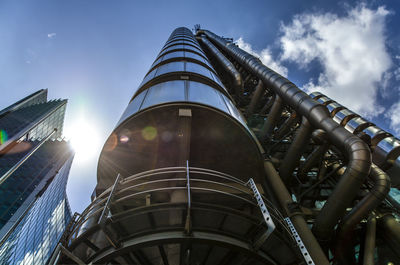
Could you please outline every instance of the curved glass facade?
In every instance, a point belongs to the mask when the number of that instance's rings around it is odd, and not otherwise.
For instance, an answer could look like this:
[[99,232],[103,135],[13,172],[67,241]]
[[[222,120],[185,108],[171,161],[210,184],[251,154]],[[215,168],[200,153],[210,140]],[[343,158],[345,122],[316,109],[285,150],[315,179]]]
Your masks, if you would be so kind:
[[171,102],[183,102],[200,103],[215,108],[224,112],[235,118],[238,121],[247,128],[246,122],[241,114],[233,104],[231,100],[218,90],[202,83],[194,81],[174,80],[157,84],[143,91],[132,100],[126,109],[117,125],[119,125],[129,117],[142,110],[150,107],[156,105]]
[[[259,162],[263,151],[252,131],[248,127],[244,118],[216,73],[191,31],[185,28],[178,28],[173,32],[161,51],[119,120],[115,129],[105,145],[99,161],[98,172],[98,192],[109,186],[118,172],[122,172],[126,175],[133,174],[159,166],[181,165],[182,161],[178,162],[165,158],[156,161],[165,161],[159,164],[151,159],[151,152],[155,152],[159,155],[166,150],[179,153],[184,149],[191,150],[182,156],[198,166],[210,167],[214,169],[241,177],[238,169],[236,175],[226,167],[220,167],[215,160],[210,165],[210,160],[217,159],[219,151],[211,148],[200,151],[201,145],[196,144],[204,140],[204,144],[214,142],[214,148],[220,147],[223,141],[228,147],[228,142],[233,143],[230,137],[236,134],[243,134],[247,146],[251,146],[255,163]],[[127,144],[118,141],[120,135],[133,135],[147,126],[154,128],[158,133],[153,143],[148,142],[145,138],[140,137]],[[185,108],[195,113],[190,120],[190,125],[180,125],[179,117],[177,121],[172,108]],[[169,146],[162,147],[163,150],[154,150],[161,146],[154,143],[159,141],[164,142],[165,138],[157,138],[163,134],[169,134],[175,130],[180,131],[179,135],[189,135],[186,144],[172,134],[169,138],[174,139],[168,142]],[[110,162],[115,160],[117,152],[120,155],[127,153],[126,161],[129,153],[137,157],[136,162],[129,165],[122,165],[125,158],[120,157],[118,162]],[[244,163],[242,152],[229,157],[224,153],[224,160],[239,160]],[[211,155],[207,158],[201,156],[205,151]],[[226,118],[222,121],[216,122],[217,116]],[[227,127],[234,131],[227,132]],[[144,157],[145,150],[149,153]],[[226,166],[232,162],[225,162]],[[261,172],[253,174],[259,176]],[[160,120],[161,115],[166,117]],[[214,153],[216,158],[211,158]],[[210,125],[215,121],[216,125]],[[112,163],[113,167],[107,166]],[[182,145],[187,147],[178,147]]]
[[248,129],[244,119],[233,103],[226,89],[217,75],[197,41],[191,32],[184,28],[177,28],[171,35],[154,62],[150,70],[144,78],[138,90],[123,114],[117,126],[121,124],[124,120],[133,115],[139,111],[155,105],[171,102],[185,102],[198,103],[206,105],[222,111],[227,114],[233,117]]

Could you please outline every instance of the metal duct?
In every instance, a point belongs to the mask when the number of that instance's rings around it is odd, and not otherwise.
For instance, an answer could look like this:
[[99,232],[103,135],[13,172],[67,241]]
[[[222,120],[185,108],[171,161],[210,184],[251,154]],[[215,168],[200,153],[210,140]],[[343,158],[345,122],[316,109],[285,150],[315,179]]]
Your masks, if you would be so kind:
[[373,210],[384,200],[390,190],[390,179],[387,174],[378,167],[372,163],[370,178],[373,183],[373,187],[369,193],[359,202],[352,209],[343,219],[339,230],[336,248],[336,253],[341,265],[342,264],[352,264],[352,261],[349,261],[345,256],[346,253],[348,253],[347,257],[354,259],[354,253],[349,253],[353,248],[348,247],[351,240],[351,233],[355,226]]
[[262,141],[264,141],[270,138],[271,138],[271,134],[272,134],[276,124],[282,113],[282,100],[277,94],[274,99],[274,101],[272,107],[262,128],[261,131],[260,137]]
[[285,211],[290,218],[297,230],[306,247],[314,261],[315,264],[322,265],[328,265],[329,263],[325,255],[317,241],[307,225],[302,215],[298,212],[294,212],[289,209],[289,205],[294,203],[292,198],[278,174],[273,165],[271,161],[267,160],[264,163],[265,172],[269,184],[273,188],[274,194],[278,200],[281,206]]
[[252,95],[251,100],[247,108],[246,112],[246,116],[251,116],[249,115],[253,114],[254,110],[256,107],[262,95],[262,93],[264,90],[263,84],[261,80],[259,80],[257,85]]
[[290,132],[291,128],[299,121],[299,117],[297,116],[296,112],[292,112],[290,115],[279,128],[280,129],[277,129],[274,135],[274,138],[277,140],[281,140],[286,134]]
[[368,220],[365,238],[364,250],[363,261],[363,265],[373,265],[375,264],[374,259],[374,254],[376,235],[376,219],[374,215],[371,215]]
[[291,145],[290,146],[280,167],[279,170],[280,175],[283,181],[287,184],[292,182],[292,174],[294,170],[298,164],[302,154],[304,152],[305,148],[309,142],[312,132],[312,128],[310,124],[307,119],[303,117],[302,122],[299,128]]
[[202,43],[203,43],[219,62],[220,64],[227,73],[232,76],[233,85],[235,93],[237,100],[241,100],[240,99],[243,94],[244,88],[244,83],[241,75],[237,69],[235,67],[217,48],[204,36],[203,35],[200,39]]
[[391,214],[390,213],[386,213],[379,217],[378,222],[378,228],[380,228],[380,236],[383,236],[385,240],[386,241],[390,244],[391,248],[397,252],[400,248],[400,224],[398,220]]
[[[335,102],[327,105],[332,117],[335,117],[339,121],[346,120],[344,127],[350,132],[356,135],[362,131],[371,137],[372,151],[372,159],[375,164],[387,172],[391,178],[393,188],[394,187],[400,187],[400,140],[394,137],[389,133],[376,126],[372,123],[341,105]],[[309,95],[315,99],[325,98],[328,100],[330,99],[320,92],[314,92]]]
[[364,180],[369,174],[371,163],[371,154],[368,146],[360,139],[335,122],[331,117],[326,107],[314,100],[308,95],[287,79],[265,66],[256,58],[231,43],[209,31],[205,30],[198,30],[198,35],[203,33],[213,42],[245,67],[249,71],[261,79],[265,85],[282,98],[283,102],[295,110],[300,115],[305,117],[316,128],[326,130],[329,141],[343,151],[349,161],[345,172],[335,189],[321,210],[313,227],[313,232],[321,242],[329,240],[335,226],[343,215],[346,209],[354,198]]

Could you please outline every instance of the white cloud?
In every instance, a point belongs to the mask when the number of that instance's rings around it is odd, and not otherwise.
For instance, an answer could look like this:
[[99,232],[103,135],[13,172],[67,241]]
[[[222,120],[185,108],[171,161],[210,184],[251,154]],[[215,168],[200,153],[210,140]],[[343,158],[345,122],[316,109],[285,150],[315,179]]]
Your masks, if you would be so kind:
[[54,39],[56,37],[56,33],[50,33],[46,35],[48,36],[47,37],[50,39]]
[[400,102],[396,102],[398,103],[393,104],[389,110],[385,113],[385,117],[389,119],[390,121],[390,128],[394,130],[395,133],[399,135],[400,133]]
[[240,48],[260,59],[263,64],[267,66],[273,70],[286,77],[287,77],[288,73],[288,69],[282,65],[281,64],[279,60],[274,60],[271,52],[269,48],[265,48],[260,52],[253,50],[251,44],[245,42],[241,36],[236,42],[236,43],[239,47]]
[[309,92],[317,90],[328,95],[342,104],[357,112],[371,118],[384,111],[382,107],[377,105],[378,83],[384,81],[384,74],[391,68],[392,62],[385,45],[385,19],[390,12],[384,7],[379,7],[375,10],[367,8],[363,3],[354,8],[350,9],[345,16],[339,16],[331,13],[305,14],[296,15],[289,25],[281,24],[281,30],[283,34],[280,39],[283,51],[280,59],[294,62],[305,68],[314,60],[318,60],[322,67],[322,71],[316,81],[312,79],[302,87]]
[[396,81],[400,81],[400,67],[398,67],[395,71],[394,69],[394,74]]

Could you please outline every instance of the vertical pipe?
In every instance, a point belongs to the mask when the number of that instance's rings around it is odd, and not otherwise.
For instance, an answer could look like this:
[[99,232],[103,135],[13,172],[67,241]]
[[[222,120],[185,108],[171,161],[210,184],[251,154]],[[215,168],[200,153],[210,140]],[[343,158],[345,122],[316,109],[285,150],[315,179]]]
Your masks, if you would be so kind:
[[281,140],[290,130],[297,122],[299,118],[296,113],[296,112],[293,111],[283,124],[279,127],[275,133],[274,138],[277,140]]
[[282,102],[281,98],[277,95],[276,94],[274,102],[265,122],[261,130],[260,137],[263,141],[264,141],[271,138],[274,129],[277,122],[281,115],[282,111]]
[[292,174],[298,163],[302,154],[310,139],[311,135],[313,129],[311,125],[305,117],[302,118],[302,123],[296,134],[294,139],[287,152],[283,160],[279,169],[279,173],[282,179],[287,186],[291,182],[291,178]]
[[262,93],[264,90],[263,84],[261,80],[259,80],[254,92],[253,93],[251,100],[247,108],[246,112],[246,116],[249,116],[253,114],[254,110],[258,103],[262,95]]
[[375,215],[371,214],[368,220],[367,224],[367,228],[365,238],[364,252],[363,259],[363,265],[374,265],[374,252],[375,248],[376,230],[376,220]]
[[323,157],[327,150],[328,150],[329,146],[328,144],[323,144],[318,146],[317,146],[312,152],[306,159],[303,164],[299,169],[297,174],[299,178],[299,179],[303,180],[306,179],[307,174]]
[[315,264],[322,265],[328,265],[329,263],[326,257],[319,244],[314,236],[311,232],[307,224],[302,215],[298,214],[292,214],[288,208],[288,204],[292,204],[293,202],[292,198],[278,174],[273,165],[271,161],[267,160],[264,163],[264,167],[268,184],[270,185],[275,194],[274,194],[279,202],[281,207],[285,210],[286,215],[289,216],[298,233],[311,256]]
[[273,104],[275,100],[275,95],[274,95],[270,97],[266,103],[262,108],[259,113],[261,114],[265,114],[268,113]]
[[[241,75],[234,65],[203,35],[200,38],[201,41],[215,57],[225,71],[231,76],[231,80],[233,84],[234,89],[236,98],[240,100],[243,94],[244,87],[244,83]],[[250,77],[250,74],[247,76]]]
[[400,248],[400,224],[392,214],[386,213],[379,217],[377,224],[380,232],[379,235],[384,237],[384,240],[387,241],[393,250],[399,250]]
[[352,264],[352,260],[354,259],[352,242],[352,232],[356,225],[383,201],[387,195],[390,189],[390,179],[387,174],[374,164],[372,164],[370,178],[373,183],[373,187],[367,195],[353,207],[351,211],[342,219],[337,236],[335,251],[337,258],[340,262],[340,264]]

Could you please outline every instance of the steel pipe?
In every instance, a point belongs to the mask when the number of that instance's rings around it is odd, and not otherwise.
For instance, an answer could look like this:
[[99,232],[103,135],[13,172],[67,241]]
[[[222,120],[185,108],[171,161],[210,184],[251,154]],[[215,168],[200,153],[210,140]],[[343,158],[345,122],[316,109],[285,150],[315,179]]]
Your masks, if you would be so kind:
[[384,240],[388,242],[390,247],[396,252],[400,249],[400,223],[392,214],[386,213],[384,214],[378,218],[377,223],[379,230],[379,235],[384,237]]
[[328,241],[333,233],[335,227],[356,195],[365,178],[368,176],[371,164],[371,155],[369,147],[360,139],[335,122],[331,117],[329,112],[326,107],[314,100],[308,95],[287,79],[264,65],[255,57],[242,50],[233,44],[207,30],[198,30],[197,34],[204,34],[214,43],[242,65],[249,71],[262,80],[265,85],[279,95],[285,103],[302,116],[306,117],[313,127],[325,130],[328,136],[329,141],[343,151],[349,161],[345,172],[332,194],[324,205],[313,226],[313,231],[321,243]]
[[272,134],[276,124],[281,115],[282,111],[282,102],[281,98],[277,95],[276,94],[274,101],[274,102],[265,122],[261,130],[260,137],[263,141],[264,141],[271,138]]
[[311,137],[311,134],[313,129],[307,119],[303,117],[301,125],[297,131],[296,135],[287,152],[283,160],[279,169],[279,173],[284,183],[288,184],[292,182],[292,178],[291,177],[294,170],[298,164],[302,154],[304,152],[305,148],[308,144]]
[[264,167],[268,184],[271,186],[275,196],[279,202],[280,206],[290,218],[293,224],[310,254],[315,264],[322,265],[328,265],[329,263],[326,257],[319,244],[314,236],[311,232],[307,224],[302,215],[298,213],[294,214],[289,210],[288,205],[294,203],[292,198],[284,184],[278,174],[278,173],[270,160],[266,160],[264,163]]
[[387,174],[374,164],[372,164],[370,178],[373,183],[373,187],[369,193],[353,207],[351,211],[344,217],[341,223],[337,237],[336,252],[340,264],[352,264],[354,260],[353,249],[349,245],[351,242],[352,236],[352,231],[358,223],[379,205],[386,197],[390,189],[390,179]]
[[304,180],[306,179],[307,174],[323,157],[329,148],[329,144],[323,144],[318,146],[312,151],[312,152],[306,159],[303,164],[299,169],[297,174],[299,178],[299,179]]
[[277,130],[274,135],[274,137],[276,140],[280,140],[285,137],[285,136],[297,122],[298,122],[299,118],[296,113],[297,112],[292,112],[290,115],[284,122]]
[[367,223],[367,227],[365,237],[364,251],[363,260],[363,265],[375,265],[374,258],[375,243],[376,237],[376,219],[374,215],[372,213],[369,218]]
[[243,94],[244,88],[244,83],[241,75],[239,72],[231,62],[204,36],[201,36],[200,39],[203,44],[204,44],[217,60],[225,71],[233,78],[229,79],[232,80],[233,85],[235,93],[237,100],[240,100]]
[[251,97],[251,100],[246,110],[246,116],[248,116],[252,115],[262,95],[263,90],[264,92],[264,87],[262,82],[263,81],[259,80],[257,85]]

